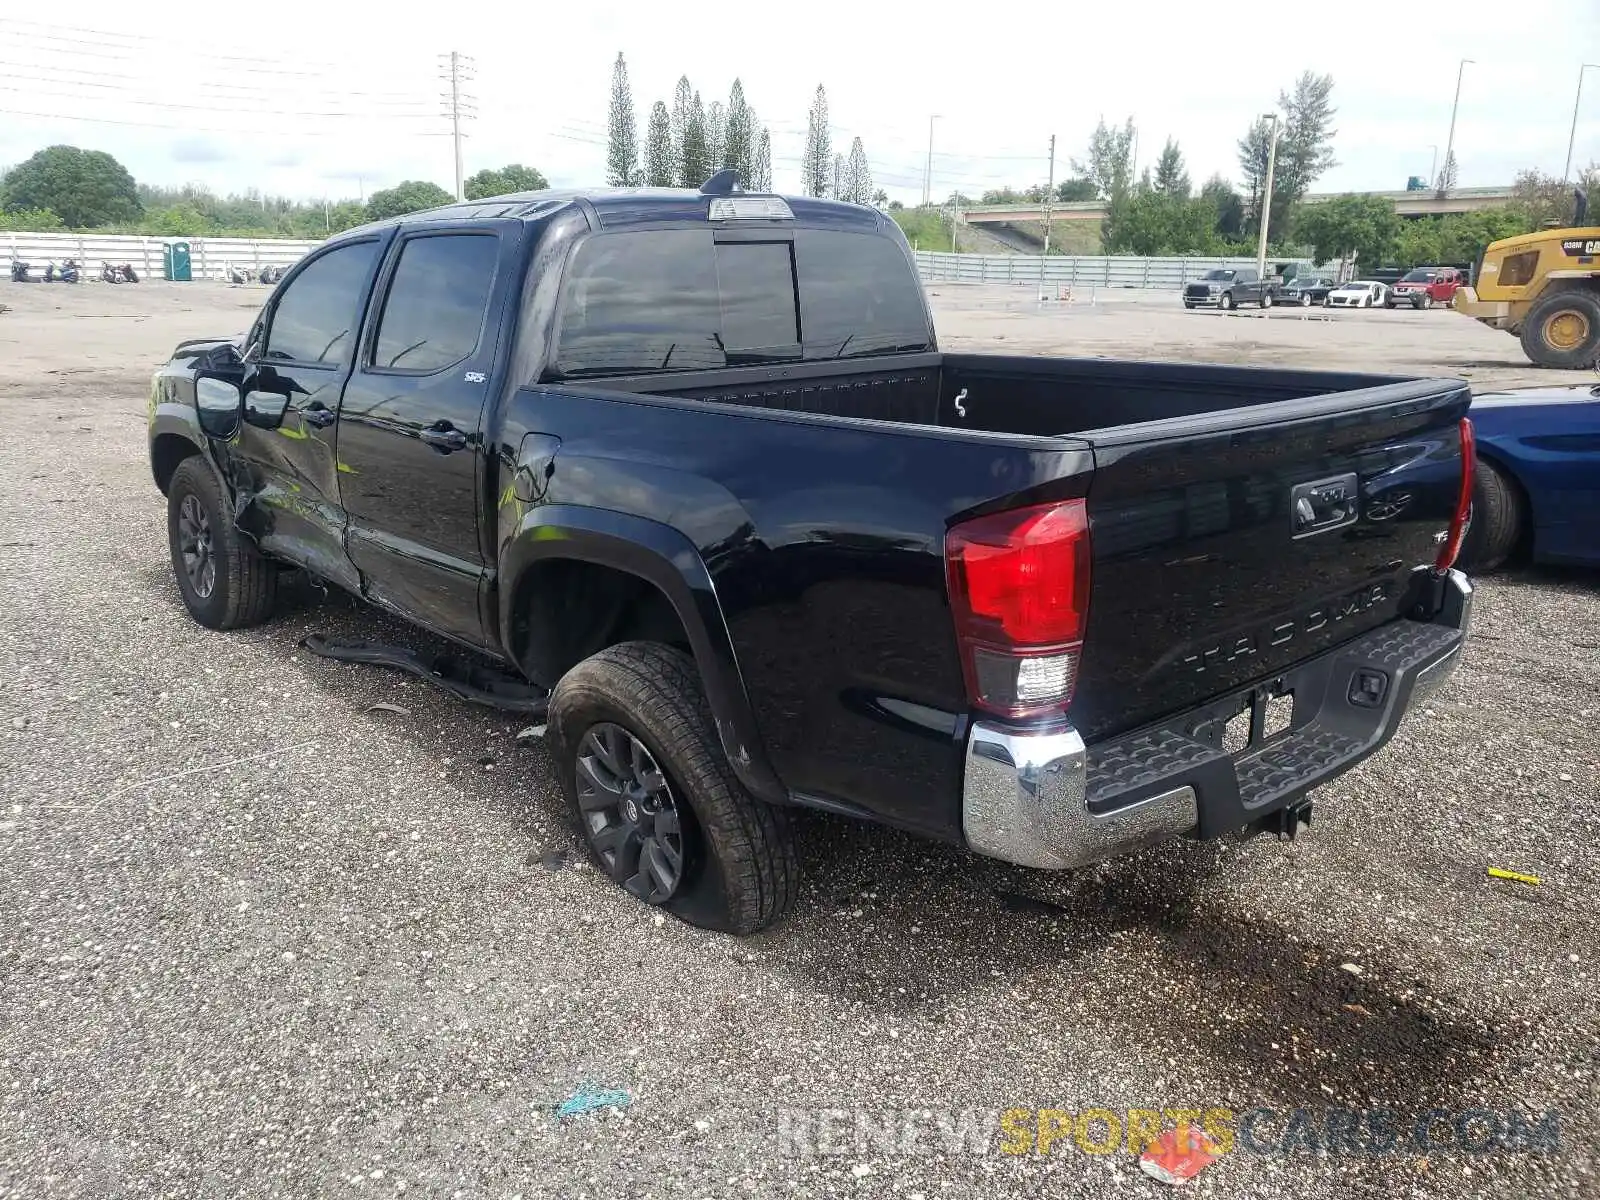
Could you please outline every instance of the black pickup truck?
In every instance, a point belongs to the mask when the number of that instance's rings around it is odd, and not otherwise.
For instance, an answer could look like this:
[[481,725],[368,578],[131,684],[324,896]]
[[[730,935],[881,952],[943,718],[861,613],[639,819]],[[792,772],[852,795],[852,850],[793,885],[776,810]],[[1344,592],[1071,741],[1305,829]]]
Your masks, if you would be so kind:
[[1211,306],[1227,311],[1247,302],[1253,303],[1262,308],[1270,308],[1278,297],[1279,285],[1275,279],[1262,277],[1255,267],[1245,268],[1215,268],[1207,271],[1200,279],[1185,286],[1183,293],[1183,302],[1186,309]]
[[184,343],[153,380],[149,425],[154,480],[167,498],[172,562],[184,604],[200,624],[226,630],[268,619],[282,574],[306,572],[466,647],[548,703],[548,744],[595,861],[640,899],[712,928],[750,932],[780,917],[795,895],[794,806],[869,818],[1032,868],[1070,868],[1170,835],[1292,834],[1309,817],[1307,792],[1381,748],[1407,709],[1452,672],[1466,633],[1472,588],[1451,566],[1467,521],[1468,389],[1462,382],[1283,370],[941,353],[906,240],[882,213],[838,202],[740,193],[725,178],[697,191],[548,191],[459,204],[338,234],[290,270],[245,336]]

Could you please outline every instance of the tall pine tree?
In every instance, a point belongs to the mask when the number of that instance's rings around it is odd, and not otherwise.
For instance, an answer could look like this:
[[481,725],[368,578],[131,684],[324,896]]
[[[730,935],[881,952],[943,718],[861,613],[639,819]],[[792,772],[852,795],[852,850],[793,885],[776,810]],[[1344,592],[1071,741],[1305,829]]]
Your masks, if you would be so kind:
[[673,151],[670,115],[664,102],[656,101],[651,110],[646,140],[644,161],[645,183],[652,187],[671,187],[676,185],[679,174]]
[[713,101],[706,112],[706,133],[708,157],[708,166],[713,173],[725,165],[724,158],[726,123],[726,112],[721,101]]
[[682,137],[680,186],[698,188],[711,176],[710,160],[706,117],[700,94],[695,92],[689,105]]
[[1278,236],[1286,235],[1291,211],[1306,195],[1317,178],[1336,165],[1332,144],[1336,132],[1332,121],[1337,112],[1330,103],[1334,82],[1331,75],[1319,75],[1306,71],[1297,79],[1292,92],[1280,93],[1279,106],[1284,113],[1274,173],[1271,231]]
[[608,128],[607,179],[610,185],[618,187],[634,186],[638,181],[638,157],[637,129],[627,69],[623,54],[619,52],[614,66]]
[[1183,199],[1189,199],[1192,184],[1184,166],[1183,157],[1177,143],[1170,136],[1166,141],[1157,163],[1152,189],[1161,194]]
[[683,161],[684,139],[694,95],[690,82],[686,76],[681,76],[675,87],[671,111],[671,122],[670,131],[673,151],[674,183],[681,183],[683,176]]
[[771,192],[773,188],[772,169],[772,154],[770,132],[762,126],[756,140],[756,149],[753,157],[750,190],[760,192]]
[[727,110],[722,160],[724,165],[738,170],[743,186],[750,187],[753,177],[752,162],[754,149],[753,136],[753,113],[746,101],[740,80],[735,79],[732,86]]
[[808,116],[807,138],[802,163],[802,191],[807,195],[818,197],[827,195],[833,165],[827,100],[824,88],[819,83]]
[[859,205],[869,205],[873,202],[874,190],[870,169],[860,136],[852,140],[848,158],[846,162],[843,193],[840,198]]

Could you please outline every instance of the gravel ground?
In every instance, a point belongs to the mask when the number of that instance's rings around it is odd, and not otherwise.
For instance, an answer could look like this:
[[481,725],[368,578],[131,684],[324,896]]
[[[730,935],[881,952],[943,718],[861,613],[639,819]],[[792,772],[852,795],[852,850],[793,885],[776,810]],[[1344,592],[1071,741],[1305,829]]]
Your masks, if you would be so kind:
[[[659,919],[578,861],[543,746],[515,740],[515,726],[394,674],[311,659],[295,643],[309,630],[393,638],[394,628],[342,598],[303,597],[264,629],[212,634],[186,619],[169,573],[162,503],[144,463],[144,401],[149,371],[177,339],[242,328],[260,291],[154,285],[0,288],[0,414],[14,433],[0,451],[0,1196],[1066,1196],[1159,1194],[1126,1153],[1000,1154],[991,1123],[979,1151],[927,1135],[920,1150],[836,1133],[833,1153],[789,1154],[779,1127],[812,1129],[816,1109],[857,1110],[880,1122],[912,1109],[930,1129],[971,1109],[1270,1108],[1262,1141],[1279,1142],[1290,1110],[1390,1108],[1406,1124],[1434,1108],[1556,1113],[1558,1151],[1466,1154],[1441,1124],[1442,1148],[1385,1155],[1229,1153],[1187,1189],[1210,1197],[1594,1197],[1600,1190],[1599,1064],[1600,964],[1591,930],[1600,877],[1600,587],[1594,574],[1511,574],[1482,583],[1472,644],[1456,677],[1380,756],[1318,793],[1316,828],[1293,843],[1175,844],[1073,876],[1025,872],[894,834],[814,816],[802,820],[809,876],[797,914],[775,932],[739,941]],[[629,1089],[631,1106],[560,1120],[553,1108],[582,1084]],[[1488,879],[1490,864],[1539,875],[1539,887]],[[963,317],[941,296],[940,324],[956,341]],[[1193,337],[1236,324],[1196,314]]]

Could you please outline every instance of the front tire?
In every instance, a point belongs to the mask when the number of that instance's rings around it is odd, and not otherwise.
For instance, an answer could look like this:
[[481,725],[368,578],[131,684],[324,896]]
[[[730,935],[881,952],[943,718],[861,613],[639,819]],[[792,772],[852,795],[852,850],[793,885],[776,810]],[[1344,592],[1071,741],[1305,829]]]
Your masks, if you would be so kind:
[[655,642],[628,642],[608,648],[574,666],[554,687],[547,719],[562,785],[596,867],[632,894],[697,926],[735,934],[753,933],[783,918],[793,906],[799,873],[796,843],[787,814],[748,795],[728,764],[692,658],[677,649]]
[[276,599],[278,572],[276,565],[261,555],[256,546],[234,527],[219,481],[204,460],[195,454],[180,463],[168,486],[169,546],[180,595],[191,616],[204,627],[220,630],[243,628],[263,622],[271,615]]
[[1220,295],[1218,302],[1219,311],[1231,311],[1234,307],[1234,301],[1231,292],[1225,292]]
[[1520,337],[1525,353],[1536,365],[1560,369],[1584,369],[1594,365],[1600,357],[1600,295],[1587,290],[1572,289],[1559,291],[1537,301],[1525,318]]
[[1502,565],[1517,548],[1524,527],[1524,500],[1516,484],[1498,468],[1481,458],[1476,459],[1472,506],[1472,519],[1457,564],[1470,573],[1489,572]]

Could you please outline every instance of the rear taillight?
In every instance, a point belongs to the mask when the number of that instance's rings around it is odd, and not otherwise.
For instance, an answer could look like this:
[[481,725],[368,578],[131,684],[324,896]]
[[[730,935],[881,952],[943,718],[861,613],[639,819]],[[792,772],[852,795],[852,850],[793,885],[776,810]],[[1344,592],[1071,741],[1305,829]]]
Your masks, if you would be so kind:
[[1072,698],[1082,646],[1090,584],[1090,541],[1084,500],[1074,500],[988,515],[960,523],[949,530],[945,543],[949,589],[969,701],[973,706],[1001,716],[1019,718],[1063,711]]
[[1436,571],[1443,573],[1451,567],[1458,557],[1470,518],[1475,461],[1475,438],[1473,426],[1469,418],[1463,417],[1459,423],[1459,432],[1462,469],[1457,505],[1450,524],[1446,539],[1440,549],[1435,566]]

